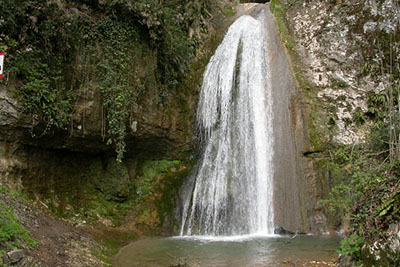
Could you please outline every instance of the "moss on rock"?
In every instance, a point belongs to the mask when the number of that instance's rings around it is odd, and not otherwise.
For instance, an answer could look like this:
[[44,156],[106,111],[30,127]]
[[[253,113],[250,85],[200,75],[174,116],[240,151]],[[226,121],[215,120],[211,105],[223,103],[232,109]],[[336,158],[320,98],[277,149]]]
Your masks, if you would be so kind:
[[118,202],[122,202],[128,198],[130,191],[130,181],[128,171],[125,165],[117,162],[114,158],[108,158],[104,165],[98,161],[94,161],[89,167],[89,175],[94,178],[93,184],[99,191],[103,193],[105,199]]

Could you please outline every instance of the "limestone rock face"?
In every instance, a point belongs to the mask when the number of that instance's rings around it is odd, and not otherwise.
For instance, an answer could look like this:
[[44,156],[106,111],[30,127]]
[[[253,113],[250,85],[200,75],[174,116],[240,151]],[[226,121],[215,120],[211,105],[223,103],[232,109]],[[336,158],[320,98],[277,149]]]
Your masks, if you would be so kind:
[[[304,147],[298,146],[302,143],[298,141],[296,147],[303,152],[305,178],[299,185],[299,195],[309,195],[299,199],[308,212],[302,212],[302,219],[307,222],[308,232],[326,232],[331,231],[341,224],[337,218],[331,218],[320,200],[327,199],[329,190],[333,183],[332,173],[322,166],[331,158],[323,154],[331,144],[353,145],[363,143],[370,133],[371,123],[369,116],[368,95],[383,94],[390,86],[390,75],[381,70],[380,65],[384,61],[376,41],[376,36],[392,34],[398,36],[400,9],[397,2],[390,0],[378,1],[374,0],[352,1],[311,1],[295,0],[293,1],[280,1],[286,8],[282,22],[287,26],[287,32],[282,37],[292,57],[292,64],[301,92],[298,99],[294,98],[291,104],[292,125],[297,132],[305,131]],[[393,55],[394,62],[400,61],[399,55]],[[393,50],[398,49],[398,44],[394,43]],[[300,122],[304,117],[304,125]]]
[[[125,141],[127,145],[123,163],[117,163],[114,154],[115,147],[106,144],[108,138],[105,133],[105,123],[103,118],[102,101],[101,94],[98,88],[86,88],[86,94],[78,94],[74,112],[69,125],[65,128],[50,131],[42,135],[44,125],[32,114],[27,114],[16,96],[15,91],[16,86],[12,85],[7,87],[0,84],[0,181],[27,192],[31,198],[45,203],[53,212],[64,211],[70,203],[81,203],[77,200],[85,199],[85,195],[93,193],[92,188],[99,192],[107,201],[122,202],[126,200],[130,194],[131,180],[135,178],[138,160],[171,159],[186,159],[190,154],[192,143],[192,119],[195,109],[196,89],[191,93],[172,93],[167,100],[168,110],[161,105],[157,103],[158,94],[156,88],[146,93],[142,102],[134,105]],[[74,206],[73,210],[80,211],[78,206]]]
[[[95,85],[76,90],[77,97],[69,124],[62,129],[52,129],[44,133],[44,125],[36,115],[25,112],[16,92],[19,84],[10,83],[6,86],[3,82],[0,86],[0,181],[27,192],[32,199],[43,202],[54,212],[65,213],[71,203],[79,205],[87,194],[93,194],[93,188],[107,200],[114,202],[124,202],[130,194],[131,180],[135,178],[138,160],[174,159],[187,159],[191,153],[192,143],[192,125],[197,96],[196,86],[190,91],[183,92],[177,91],[171,93],[161,106],[157,87],[150,87],[131,108],[125,137],[126,149],[124,156],[124,163],[117,163],[115,157],[115,147],[107,144],[107,126],[104,118],[103,101],[100,89]],[[74,205],[73,211],[79,211],[79,207]]]
[[301,66],[304,76],[312,90],[317,90],[316,99],[312,100],[318,106],[325,110],[315,116],[315,124],[327,130],[323,134],[325,139],[342,144],[362,143],[368,132],[368,125],[361,127],[357,123],[356,115],[368,112],[367,97],[368,92],[381,93],[388,87],[390,78],[385,74],[372,75],[365,70],[373,64],[380,64],[382,56],[377,50],[368,46],[372,43],[371,36],[376,35],[380,32],[395,33],[399,26],[400,10],[398,3],[392,0],[379,1],[373,0],[364,0],[362,1],[292,1],[292,6],[288,8],[287,19],[294,41],[294,49],[301,59],[297,64]]
[[[56,149],[94,154],[102,152],[112,154],[114,147],[107,145],[106,125],[101,95],[99,89],[95,87],[85,89],[85,94],[78,93],[75,107],[70,124],[63,129],[53,129],[43,135],[44,127],[35,114],[27,114],[23,112],[22,104],[17,99],[14,85],[6,86],[0,84],[0,141],[12,142],[49,149]],[[192,120],[196,105],[196,93],[191,94],[177,93],[171,94],[164,106],[158,103],[158,96],[156,88],[146,93],[141,102],[134,105],[131,112],[132,116],[127,123],[127,134],[125,138],[127,145],[126,157],[153,158],[184,158],[189,154],[192,131]]]
[[29,132],[29,128],[32,122],[31,122],[25,117],[21,113],[21,106],[19,102],[13,96],[13,91],[1,84],[0,85],[0,140],[9,141],[16,141],[22,137],[24,131]]
[[295,81],[287,54],[279,37],[278,29],[271,18],[267,27],[271,37],[268,41],[269,50],[271,54],[271,79],[273,108],[274,112],[273,123],[275,140],[274,145],[274,190],[275,226],[293,233],[320,233],[325,232],[327,227],[326,218],[319,204],[321,196],[318,179],[308,158],[304,157],[304,152],[310,150],[304,111],[303,96]]

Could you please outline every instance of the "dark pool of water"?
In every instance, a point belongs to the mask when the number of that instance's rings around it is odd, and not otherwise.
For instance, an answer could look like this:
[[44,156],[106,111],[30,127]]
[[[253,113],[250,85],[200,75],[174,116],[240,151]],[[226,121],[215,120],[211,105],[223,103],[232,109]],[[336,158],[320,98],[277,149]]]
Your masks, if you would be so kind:
[[340,238],[334,237],[308,236],[299,236],[291,241],[289,236],[258,237],[250,236],[245,237],[217,238],[192,237],[166,238],[148,239],[136,241],[121,249],[115,259],[115,265],[119,267],[144,266],[173,266],[179,264],[190,266],[227,266],[231,267],[242,266],[278,266],[283,262],[290,263],[294,262],[327,261],[332,261],[338,256],[335,250],[339,247]]

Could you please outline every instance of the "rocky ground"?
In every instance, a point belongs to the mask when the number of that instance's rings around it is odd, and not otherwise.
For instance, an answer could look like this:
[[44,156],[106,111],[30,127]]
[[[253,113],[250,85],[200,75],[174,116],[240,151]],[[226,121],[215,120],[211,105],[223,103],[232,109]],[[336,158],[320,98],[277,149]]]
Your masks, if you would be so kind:
[[293,261],[289,260],[287,261],[283,261],[276,265],[277,266],[286,266],[301,267],[326,267],[337,266],[337,262],[334,258],[330,260],[321,261],[323,260],[304,261],[299,260],[297,261]]

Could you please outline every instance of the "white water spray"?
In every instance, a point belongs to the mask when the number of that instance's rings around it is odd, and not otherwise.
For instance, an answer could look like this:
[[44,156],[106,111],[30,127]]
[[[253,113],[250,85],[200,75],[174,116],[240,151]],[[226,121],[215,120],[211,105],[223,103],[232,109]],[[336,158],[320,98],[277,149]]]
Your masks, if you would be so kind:
[[180,235],[230,236],[254,234],[272,235],[274,230],[273,195],[273,169],[272,164],[273,150],[272,107],[271,86],[269,76],[269,58],[266,45],[267,40],[264,22],[265,15],[262,11],[257,19],[246,15],[237,19],[229,29],[225,37],[208,64],[203,80],[197,113],[198,126],[204,145],[204,150],[197,172],[194,176],[193,189],[185,204]]

